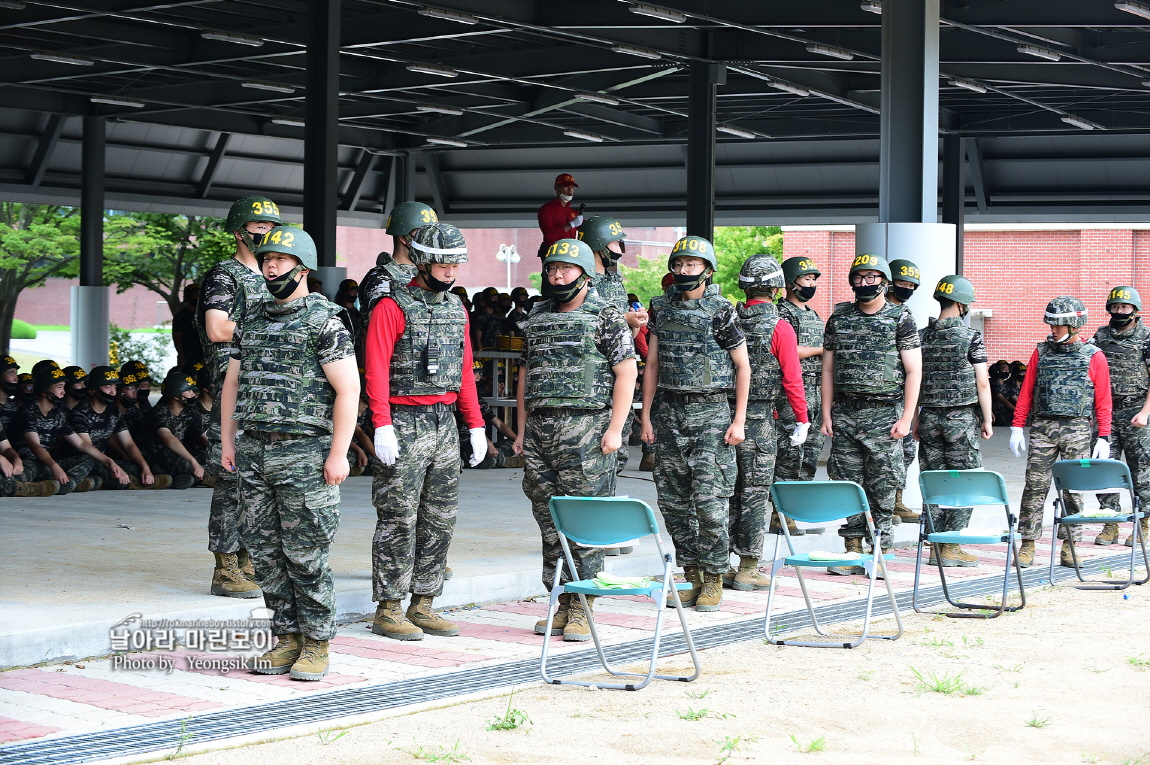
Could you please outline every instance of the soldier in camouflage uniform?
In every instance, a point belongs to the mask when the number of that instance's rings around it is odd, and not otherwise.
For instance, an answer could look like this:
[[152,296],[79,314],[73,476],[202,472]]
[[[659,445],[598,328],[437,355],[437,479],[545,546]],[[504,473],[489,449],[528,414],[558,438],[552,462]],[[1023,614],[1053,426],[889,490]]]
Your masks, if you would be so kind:
[[[912,314],[905,306],[892,304],[883,297],[892,273],[885,259],[871,254],[856,255],[849,272],[849,281],[857,300],[836,305],[827,323],[824,336],[822,410],[822,432],[832,439],[827,469],[830,479],[853,481],[863,486],[884,550],[894,546],[891,529],[896,490],[906,483],[901,441],[909,434],[918,397],[921,374],[920,340]],[[847,552],[861,554],[866,525],[864,514],[858,512],[839,529]],[[828,573],[846,575],[864,572],[862,567],[828,567]]]
[[770,578],[759,573],[758,568],[763,551],[769,511],[770,488],[776,469],[776,409],[795,422],[789,444],[801,448],[810,427],[794,330],[788,322],[782,321],[773,301],[784,288],[784,274],[773,256],[762,254],[749,257],[740,268],[739,285],[748,299],[737,306],[738,324],[745,336],[751,376],[747,407],[746,439],[735,447],[738,467],[738,477],[730,505],[729,521],[730,551],[740,558],[739,568],[728,572],[724,579],[734,589],[744,591],[770,589]]
[[[892,281],[886,295],[888,302],[897,305],[904,305],[913,295],[921,283],[921,276],[917,265],[907,259],[894,259],[888,264],[892,274]],[[906,507],[902,499],[905,486],[905,478],[904,485],[896,491],[895,506],[892,523],[898,525],[904,520],[917,523],[921,515]],[[904,476],[913,462],[917,453],[917,444],[913,434],[901,440],[904,463]]]
[[[455,413],[457,407],[469,427],[474,466],[486,452],[486,435],[475,386],[467,315],[458,297],[449,293],[459,264],[467,262],[466,242],[457,228],[440,222],[420,227],[409,244],[418,271],[413,284],[394,285],[389,296],[375,304],[368,333],[366,378],[375,427],[375,451],[381,463],[375,482],[386,490],[373,498],[378,518],[372,549],[373,599],[379,602],[371,631],[398,640],[421,640],[425,635],[458,636],[459,628],[433,611],[433,601],[442,591],[447,555],[458,511],[458,487],[461,464]],[[413,596],[405,615],[400,605],[409,592]]]
[[[780,318],[788,322],[796,334],[809,422],[821,423],[822,348],[824,325],[820,315],[807,304],[816,295],[816,282],[821,273],[812,259],[802,256],[796,256],[783,261],[782,268],[787,294],[777,305]],[[814,480],[823,446],[823,437],[818,427],[809,428],[805,442],[796,446],[790,443],[796,422],[786,407],[780,407],[777,421],[777,454],[774,481]],[[788,527],[791,534],[822,533],[823,529],[799,529],[788,518]],[[778,515],[773,515],[770,529],[772,533],[779,533]]]
[[338,526],[340,510],[339,484],[349,475],[347,452],[355,427],[360,386],[352,339],[337,315],[341,309],[322,295],[308,293],[305,276],[319,265],[312,237],[300,229],[282,226],[269,231],[257,250],[270,299],[236,331],[221,398],[222,465],[227,471],[237,470],[244,487],[241,497],[240,534],[251,557],[266,606],[275,611],[272,625],[278,644],[250,665],[259,674],[285,674],[297,680],[320,680],[329,669],[328,644],[335,631],[335,595],[328,554]]
[[[642,440],[656,444],[654,475],[660,509],[691,588],[680,593],[682,602],[704,612],[719,610],[722,599],[722,576],[729,570],[729,498],[733,495],[737,472],[734,447],[744,440],[747,402],[751,374],[745,339],[737,324],[734,306],[722,296],[719,287],[708,282],[718,266],[712,243],[691,234],[677,241],[667,261],[675,282],[664,295],[653,299],[647,362],[643,381]],[[733,390],[735,401],[733,417],[728,401]],[[672,592],[669,605],[675,605]]]
[[[196,326],[203,350],[205,366],[213,395],[219,395],[231,355],[233,335],[247,321],[259,314],[269,295],[254,252],[268,232],[282,223],[277,205],[265,197],[249,196],[237,200],[231,207],[225,226],[237,242],[234,256],[214,265],[203,278],[196,313]],[[208,522],[208,547],[215,559],[210,594],[227,597],[250,598],[261,594],[254,580],[254,571],[247,551],[243,548],[238,527],[241,486],[236,475],[220,469],[221,451],[220,408],[217,403],[212,410],[206,434],[209,443],[207,463],[214,483]]]
[[[1052,481],[1051,472],[1054,461],[1062,459],[1108,459],[1110,452],[1109,439],[1112,421],[1112,404],[1109,368],[1105,354],[1096,346],[1082,341],[1078,331],[1087,323],[1087,312],[1083,303],[1072,295],[1053,298],[1046,307],[1044,322],[1052,327],[1051,334],[1033,353],[1024,378],[1012,424],[1010,446],[1016,457],[1027,449],[1023,429],[1030,417],[1030,446],[1019,523],[1022,542],[1018,557],[1019,567],[1032,566],[1035,552],[1035,541],[1041,537],[1044,503]],[[1068,514],[1081,512],[1082,503],[1079,495],[1071,493],[1066,510]],[[1060,556],[1062,566],[1073,566],[1071,549],[1064,541]],[[1097,426],[1098,439],[1091,451],[1092,413]],[[1073,540],[1080,541],[1082,532],[1080,525],[1072,524]],[[1066,540],[1067,526],[1059,525],[1059,536]]]
[[[599,295],[594,285],[596,256],[585,243],[574,239],[561,239],[551,245],[543,262],[543,274],[550,284],[550,299],[535,305],[523,324],[525,344],[518,382],[517,400],[520,429],[514,449],[525,457],[523,486],[542,536],[543,584],[550,591],[562,549],[548,505],[553,496],[607,497],[615,495],[616,452],[625,440],[623,434],[633,398],[637,367],[632,334],[619,308]],[[551,634],[562,634],[565,641],[587,641],[591,636],[582,600],[563,593]],[[594,578],[604,566],[602,549],[574,547],[575,573],[564,567],[561,582]],[[545,618],[534,625],[537,635],[546,633]],[[595,599],[586,599],[589,608]]]
[[[928,326],[920,332],[922,348],[922,382],[919,399],[920,410],[914,426],[918,437],[920,466],[922,470],[969,470],[983,466],[977,438],[990,439],[993,434],[991,402],[986,350],[981,333],[965,325],[963,320],[975,298],[973,285],[965,278],[949,274],[938,282],[932,297],[941,305],[939,319],[929,319]],[[929,506],[934,532],[960,531],[969,524],[972,508],[941,508]],[[978,556],[967,553],[957,544],[931,545],[930,564],[940,559],[943,567],[978,565]]]
[[[1108,294],[1106,308],[1111,317],[1108,324],[1098,328],[1093,337],[1094,344],[1105,354],[1110,370],[1113,417],[1111,441],[1111,458],[1120,459],[1124,457],[1131,471],[1135,489],[1143,509],[1150,509],[1150,428],[1146,427],[1150,411],[1150,329],[1140,321],[1141,300],[1138,291],[1131,286],[1117,286]],[[1119,537],[1118,524],[1106,524],[1094,544],[1105,546],[1116,543]],[[1101,507],[1115,511],[1120,510],[1119,494],[1099,495]],[[1142,518],[1142,538],[1150,529],[1150,520]],[[1126,540],[1126,546],[1133,546],[1133,533]]]

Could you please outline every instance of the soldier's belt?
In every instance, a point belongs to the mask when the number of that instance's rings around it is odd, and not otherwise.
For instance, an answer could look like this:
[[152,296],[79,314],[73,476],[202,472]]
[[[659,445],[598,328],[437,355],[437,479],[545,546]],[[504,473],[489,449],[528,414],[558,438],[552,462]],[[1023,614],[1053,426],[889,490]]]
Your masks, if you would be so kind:
[[1112,409],[1116,410],[1142,406],[1145,402],[1146,398],[1146,394],[1139,394],[1130,396],[1114,397],[1112,400]]
[[397,408],[409,412],[452,412],[456,411],[456,404],[439,402],[432,404],[401,404],[395,403],[389,404],[393,409]]
[[899,403],[899,399],[889,399],[854,396],[840,393],[835,395],[834,403],[843,405],[858,409],[878,408],[891,406]]
[[606,411],[610,408],[579,408],[557,407],[539,407],[529,411],[530,416],[554,417],[557,416],[579,416],[593,414]]
[[658,392],[669,400],[684,404],[711,403],[728,402],[728,395],[726,392],[710,393],[684,393],[680,392],[663,390]]
[[244,434],[262,442],[269,443],[280,441],[294,440],[312,437],[319,434],[304,434],[275,432],[259,431],[247,429],[243,431]]

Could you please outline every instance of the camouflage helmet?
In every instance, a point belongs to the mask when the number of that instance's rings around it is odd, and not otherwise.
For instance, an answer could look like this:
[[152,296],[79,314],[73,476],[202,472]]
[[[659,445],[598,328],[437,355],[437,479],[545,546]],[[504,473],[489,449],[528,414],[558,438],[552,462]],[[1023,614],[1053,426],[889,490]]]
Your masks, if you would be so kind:
[[968,279],[954,274],[945,276],[937,283],[933,295],[934,299],[947,299],[960,304],[969,305],[975,302],[975,293],[973,285]]
[[821,273],[812,259],[802,256],[796,256],[784,260],[781,265],[785,284],[793,284],[797,278],[809,274],[814,274],[817,278]]
[[468,262],[466,241],[458,228],[450,224],[437,222],[421,226],[413,237],[410,244],[412,261],[417,265],[442,264],[459,264]]
[[110,384],[119,386],[121,378],[119,372],[111,366],[96,366],[88,374],[89,386],[99,387]]
[[0,373],[7,371],[9,369],[19,369],[20,365],[11,355],[2,357],[0,360]]
[[585,220],[578,230],[578,239],[584,242],[594,252],[605,251],[611,242],[624,240],[626,235],[621,224],[617,219],[607,216],[595,216]]
[[426,225],[438,223],[439,219],[434,209],[427,205],[419,202],[410,201],[398,204],[391,210],[387,221],[385,233],[389,235],[404,237],[410,236],[412,232]]
[[909,282],[919,287],[921,283],[921,275],[918,266],[911,261],[904,259],[896,259],[888,262],[892,280],[900,280]]
[[1142,307],[1140,295],[1138,291],[1132,286],[1121,285],[1112,289],[1108,295],[1106,303],[1107,311],[1112,304],[1121,303],[1132,305],[1135,309],[1140,311]]
[[1078,298],[1071,296],[1060,296],[1051,300],[1046,307],[1044,315],[1044,323],[1053,326],[1068,326],[1074,328],[1080,328],[1086,325],[1088,319],[1086,306]]
[[752,256],[745,261],[740,269],[738,281],[739,288],[749,295],[754,291],[766,291],[771,288],[784,288],[784,277],[783,272],[778,262],[771,254],[759,254]]
[[66,383],[67,379],[64,371],[57,366],[51,366],[45,365],[34,371],[33,376],[33,388],[34,392],[39,393],[44,392],[57,383]]
[[242,240],[250,252],[254,253],[262,238],[259,234],[253,235],[244,229],[245,224],[258,221],[271,223],[277,226],[283,225],[278,206],[268,198],[256,195],[250,195],[237,200],[230,208],[225,224],[226,230],[230,232],[239,232]]
[[848,281],[853,274],[857,271],[866,270],[875,270],[879,271],[888,283],[891,279],[891,272],[887,261],[882,257],[874,254],[866,253],[856,255],[848,272]]
[[563,262],[579,266],[588,275],[592,275],[596,272],[595,261],[595,256],[591,249],[585,242],[574,239],[560,239],[552,244],[548,249],[542,262],[544,273],[549,264]]
[[134,382],[138,383],[146,380],[150,382],[151,378],[148,368],[142,361],[136,360],[130,360],[122,365],[120,369],[120,375],[122,379],[130,375],[134,377]]
[[195,377],[190,374],[186,369],[174,368],[166,377],[163,383],[161,392],[164,397],[173,398],[180,398],[185,391],[192,391],[198,394],[198,386]]
[[258,257],[270,252],[282,253],[295,257],[305,269],[314,270],[318,268],[318,257],[314,241],[306,231],[298,228],[287,226],[278,226],[269,231],[254,254]]
[[717,271],[717,261],[713,245],[710,241],[702,237],[689,235],[677,240],[668,258],[668,270],[670,270],[672,261],[676,258],[684,256],[697,257],[705,261],[712,272]]

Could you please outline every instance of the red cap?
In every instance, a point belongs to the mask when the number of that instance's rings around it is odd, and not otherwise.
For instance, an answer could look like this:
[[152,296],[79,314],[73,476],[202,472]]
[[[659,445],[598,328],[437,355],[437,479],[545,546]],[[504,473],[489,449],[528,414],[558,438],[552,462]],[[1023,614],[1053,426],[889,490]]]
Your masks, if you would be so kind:
[[555,180],[555,186],[565,186],[569,185],[578,187],[578,183],[575,183],[574,178],[568,173],[562,173],[557,176]]
[[671,285],[674,281],[674,274],[669,272],[664,275],[661,281],[661,285],[664,290]]

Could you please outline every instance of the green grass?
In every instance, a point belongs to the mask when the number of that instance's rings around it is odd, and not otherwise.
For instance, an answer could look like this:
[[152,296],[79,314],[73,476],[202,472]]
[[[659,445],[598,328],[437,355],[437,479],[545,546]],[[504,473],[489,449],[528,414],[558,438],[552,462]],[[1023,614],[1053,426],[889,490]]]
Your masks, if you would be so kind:
[[720,746],[720,756],[717,761],[717,765],[724,765],[732,755],[741,750],[744,742],[755,742],[760,738],[756,735],[745,735],[747,734],[733,737],[725,737],[724,741],[718,742]]
[[1137,656],[1133,656],[1127,657],[1128,663],[1136,668],[1144,670],[1150,667],[1150,659],[1144,658],[1144,654],[1140,654]]
[[40,355],[17,350],[10,349],[9,353],[20,366],[20,372],[30,372],[32,367],[38,362],[42,360],[46,357]]
[[503,715],[497,716],[491,720],[487,727],[488,731],[501,730],[514,730],[525,724],[532,724],[532,722],[527,714],[521,710],[513,709],[511,705],[514,697],[514,692],[512,692],[509,697],[506,711]]
[[1051,724],[1051,718],[1048,717],[1044,718],[1038,718],[1036,713],[1032,713],[1032,717],[1025,722],[1025,726],[1040,729],[1046,727]]
[[932,671],[925,675],[911,666],[912,672],[919,684],[919,690],[939,693],[944,695],[959,694],[969,696],[975,696],[982,695],[986,688],[968,685],[963,679],[963,672],[959,672],[952,677],[949,672],[944,673],[941,677]]
[[70,331],[70,325],[43,324],[30,325],[38,331]]
[[458,763],[466,761],[470,761],[470,757],[460,750],[460,740],[457,740],[451,749],[441,746],[436,746],[433,750],[417,744],[413,739],[413,746],[407,749],[397,748],[418,760],[429,762],[437,762]]
[[790,738],[795,744],[800,753],[815,753],[825,751],[826,747],[825,737],[820,737],[811,741],[805,745],[800,742],[794,734],[790,734]]
[[696,710],[690,707],[685,711],[676,710],[676,714],[683,720],[696,721],[707,718],[724,719],[734,717],[734,715],[720,713],[704,708]]
[[337,741],[348,733],[347,729],[336,733],[336,729],[332,728],[326,728],[315,732],[320,745],[328,745]]

